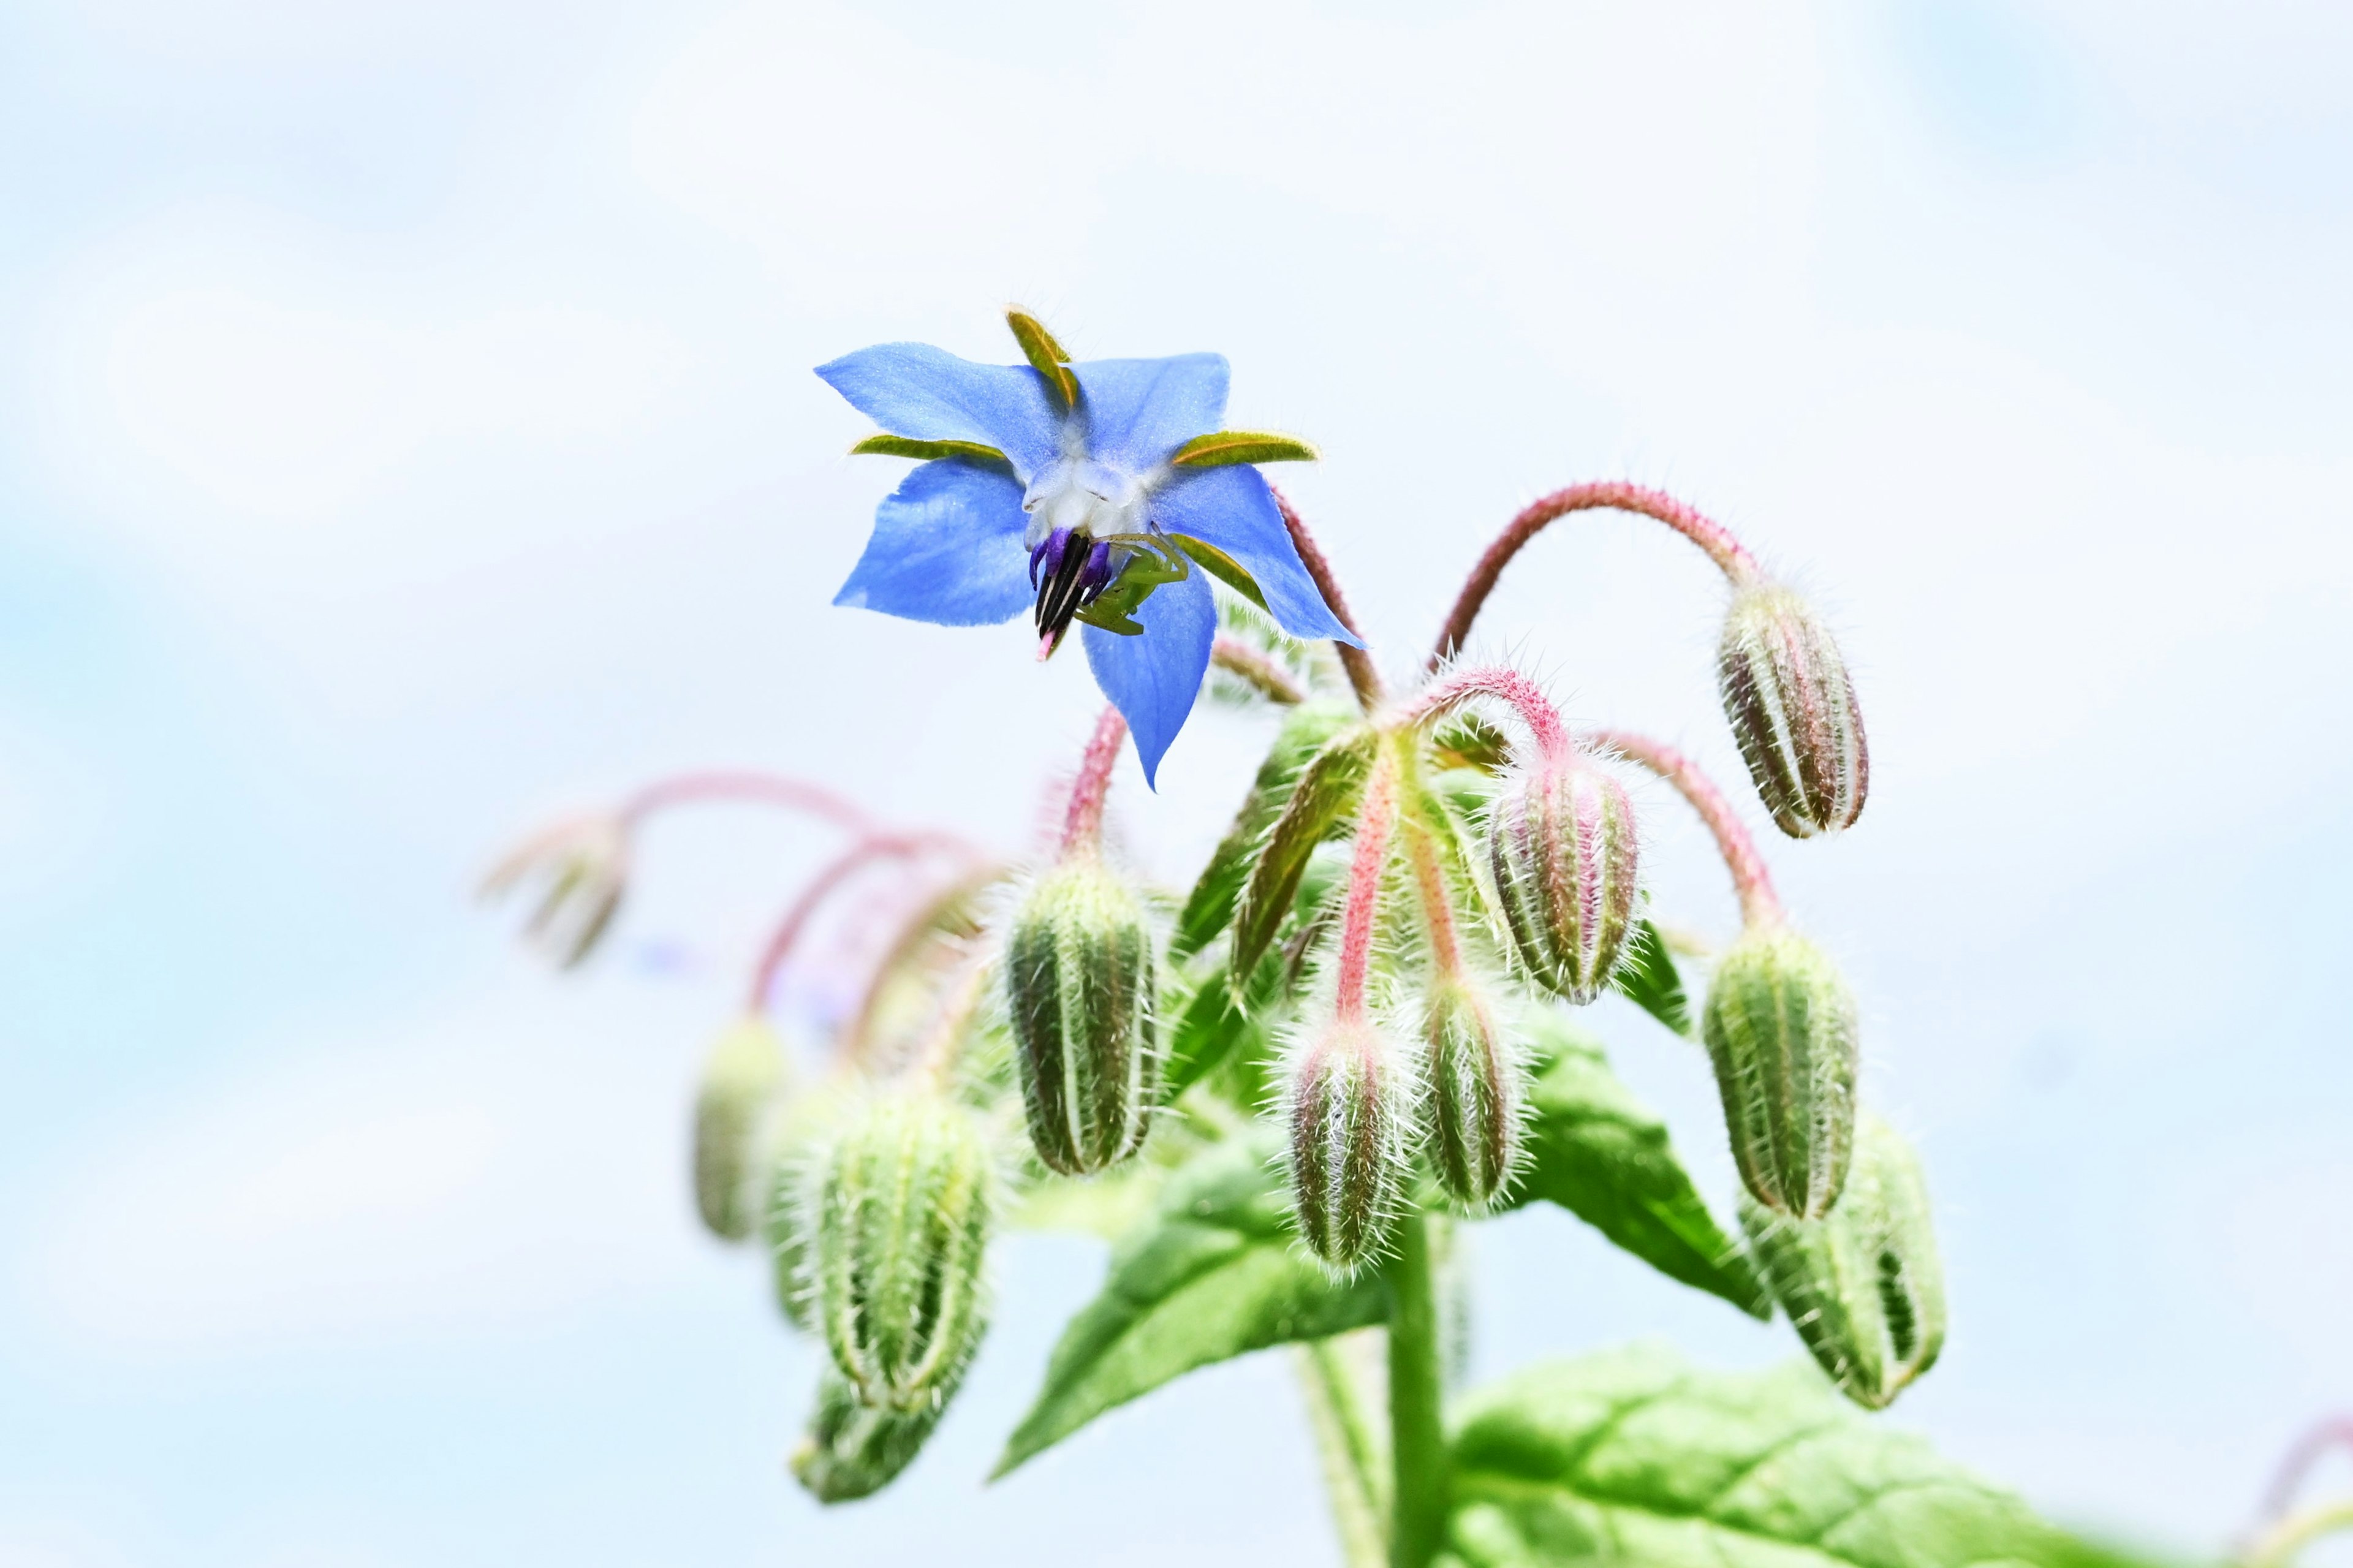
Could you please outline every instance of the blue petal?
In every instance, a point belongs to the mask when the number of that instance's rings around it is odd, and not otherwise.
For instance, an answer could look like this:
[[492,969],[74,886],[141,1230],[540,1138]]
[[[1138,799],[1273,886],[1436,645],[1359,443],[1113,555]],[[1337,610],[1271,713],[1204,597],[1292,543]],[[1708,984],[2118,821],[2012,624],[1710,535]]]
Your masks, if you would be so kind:
[[1029,605],[1034,594],[1028,581],[1028,554],[1021,542],[1028,518],[1022,508],[1023,487],[1000,468],[950,459],[924,463],[911,471],[896,491],[878,506],[875,527],[863,555],[833,603],[935,624],[969,626],[1004,621]]
[[994,447],[1009,457],[1025,482],[1059,455],[1060,418],[1039,374],[1031,368],[977,364],[923,343],[885,343],[856,352],[817,368],[816,374],[888,433],[919,439],[970,441]]
[[1196,353],[1167,358],[1094,361],[1071,365],[1082,388],[1088,422],[1087,446],[1092,456],[1136,477],[1150,473],[1189,439],[1222,427],[1229,370],[1222,354]]
[[1362,645],[1334,615],[1303,563],[1264,478],[1250,465],[1236,465],[1182,471],[1150,499],[1150,516],[1165,531],[1194,536],[1230,555],[1257,580],[1273,617],[1286,633],[1305,639],[1329,638],[1354,646]]
[[1217,626],[1217,610],[1207,575],[1197,570],[1187,579],[1162,586],[1147,596],[1133,616],[1145,629],[1141,636],[1121,636],[1089,625],[1081,627],[1087,658],[1098,685],[1127,721],[1146,780],[1155,787],[1158,763],[1185,723],[1201,687]]

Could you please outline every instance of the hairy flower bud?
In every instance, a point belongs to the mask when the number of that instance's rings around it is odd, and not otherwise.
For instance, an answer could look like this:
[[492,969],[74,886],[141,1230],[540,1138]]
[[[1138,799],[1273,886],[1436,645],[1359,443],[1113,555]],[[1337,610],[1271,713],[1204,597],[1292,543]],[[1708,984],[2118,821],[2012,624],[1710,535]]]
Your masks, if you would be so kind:
[[784,1083],[786,1063],[780,1041],[765,1019],[754,1015],[742,1018],[723,1035],[707,1058],[694,1107],[692,1169],[697,1205],[702,1221],[713,1234],[729,1240],[743,1240],[755,1229],[765,1195],[759,1183],[764,1125]]
[[1431,984],[1424,1003],[1426,1148],[1448,1194],[1465,1205],[1481,1208],[1496,1199],[1510,1178],[1520,1155],[1525,1072],[1486,999],[1463,979],[1441,977]]
[[1858,1128],[1852,1169],[1841,1197],[1822,1220],[1795,1220],[1743,1196],[1741,1218],[1768,1287],[1819,1363],[1848,1396],[1868,1408],[1883,1408],[1935,1363],[1947,1331],[1944,1285],[1925,1184],[1915,1157],[1904,1140],[1877,1118],[1866,1115]]
[[1491,806],[1487,827],[1490,863],[1502,914],[1523,964],[1538,984],[1572,1003],[1589,1003],[1604,989],[1634,927],[1638,848],[1633,813],[1625,791],[1614,777],[1584,755],[1572,752],[1541,759],[1504,785]]
[[936,1403],[959,1377],[985,1329],[983,1259],[990,1225],[994,1180],[984,1136],[968,1113],[944,1097],[886,1091],[853,1112],[809,1178],[814,1221],[810,1262],[817,1317],[835,1363],[854,1387],[860,1404],[909,1413]]
[[816,1332],[815,1284],[811,1267],[818,1207],[813,1192],[826,1167],[819,1152],[830,1147],[830,1135],[849,1108],[842,1088],[820,1082],[787,1100],[765,1139],[767,1182],[764,1214],[765,1238],[771,1255],[775,1291],[780,1310],[793,1328]]
[[1415,1089],[1403,1058],[1369,1023],[1334,1020],[1301,1049],[1291,1068],[1282,1112],[1289,1132],[1287,1161],[1295,1224],[1309,1247],[1331,1270],[1350,1272],[1374,1258],[1398,1211],[1411,1163],[1408,1138],[1415,1112]]
[[816,1408],[807,1435],[788,1460],[794,1475],[818,1500],[828,1504],[865,1498],[887,1485],[910,1465],[940,1420],[952,1388],[943,1391],[938,1400],[914,1411],[879,1409],[862,1405],[849,1384],[829,1370],[821,1376]]
[[1004,964],[1008,1006],[1030,1139],[1041,1161],[1057,1172],[1078,1175],[1103,1170],[1133,1153],[1144,1141],[1158,1091],[1160,1067],[1155,1014],[1159,968],[1150,925],[1137,895],[1092,855],[1079,855],[1051,868],[1033,886],[1012,921]]
[[1724,707],[1760,797],[1782,832],[1795,838],[1836,832],[1852,825],[1864,806],[1870,765],[1864,729],[1846,667],[1830,630],[1800,595],[1788,587],[1768,583],[1741,589],[1730,606],[1719,644],[1717,668]]
[[1858,1024],[1853,998],[1828,957],[1813,943],[1776,921],[1751,927],[1722,957],[1705,1000],[1701,1028],[1718,1084],[1736,1163],[1749,1192],[1765,1206],[1799,1218],[1815,1219],[1831,1211],[1846,1180],[1852,1143]]

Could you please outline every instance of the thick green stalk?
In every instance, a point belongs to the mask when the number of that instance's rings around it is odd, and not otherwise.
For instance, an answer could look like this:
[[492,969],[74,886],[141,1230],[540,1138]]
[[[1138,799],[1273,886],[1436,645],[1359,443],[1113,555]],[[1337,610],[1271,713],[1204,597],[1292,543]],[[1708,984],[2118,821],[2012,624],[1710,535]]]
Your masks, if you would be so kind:
[[1403,1217],[1396,1231],[1394,1256],[1385,1271],[1390,1296],[1388,1343],[1392,1464],[1390,1568],[1427,1568],[1444,1543],[1451,1488],[1450,1464],[1442,1425],[1441,1352],[1429,1218],[1417,1208]]

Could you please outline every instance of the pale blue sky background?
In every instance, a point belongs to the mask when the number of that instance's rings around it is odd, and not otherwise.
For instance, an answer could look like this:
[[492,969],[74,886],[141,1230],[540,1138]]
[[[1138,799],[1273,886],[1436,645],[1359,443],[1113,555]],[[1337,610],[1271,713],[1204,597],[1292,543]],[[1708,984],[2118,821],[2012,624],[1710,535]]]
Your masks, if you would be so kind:
[[[888,337],[1003,358],[1002,302],[1036,307],[1082,356],[1221,349],[1235,362],[1234,418],[1309,434],[1329,460],[1294,483],[1392,668],[1407,668],[1489,531],[1543,488],[1614,475],[1672,486],[1819,589],[1860,670],[1877,769],[1869,816],[1841,843],[1771,849],[1794,908],[1846,958],[1867,1012],[1869,1090],[1926,1149],[1954,1282],[1947,1360],[1894,1415],[2065,1516],[2217,1550],[2300,1425],[2353,1403],[2353,1068],[2346,1006],[2353,413],[2353,10],[2323,5],[809,5],[13,0],[0,36],[0,1563],[53,1568],[417,1568],[498,1563],[1331,1562],[1303,1427],[1279,1358],[1207,1373],[1113,1418],[994,1489],[979,1481],[1100,1254],[1071,1239],[1008,1245],[1000,1328],[934,1450],[884,1501],[820,1516],[781,1473],[815,1368],[765,1310],[755,1263],[701,1240],[683,1191],[683,1097],[776,900],[824,848],[815,833],[728,813],[660,827],[614,963],[577,984],[548,982],[462,896],[499,841],[547,810],[698,762],[803,768],[1013,848],[1092,711],[1078,661],[1037,669],[1019,631],[947,633],[826,607],[893,467],[839,456],[862,427],[807,367]],[[1645,524],[1589,519],[1534,547],[1493,602],[1486,641],[1542,670],[1581,718],[1651,727],[1736,770],[1706,679],[1718,587],[1696,553]],[[1661,1282],[1552,1212],[1482,1231],[1479,1370],[1658,1331],[1723,1365],[1792,1354],[1792,1339]],[[1121,785],[1124,832],[1172,879],[1215,837],[1261,731],[1205,713],[1168,758],[1159,797]],[[1609,1004],[1596,1016],[1719,1198],[1732,1182],[1698,1057]],[[1698,835],[1651,798],[1661,900],[1690,924],[1724,931],[1732,911]]]

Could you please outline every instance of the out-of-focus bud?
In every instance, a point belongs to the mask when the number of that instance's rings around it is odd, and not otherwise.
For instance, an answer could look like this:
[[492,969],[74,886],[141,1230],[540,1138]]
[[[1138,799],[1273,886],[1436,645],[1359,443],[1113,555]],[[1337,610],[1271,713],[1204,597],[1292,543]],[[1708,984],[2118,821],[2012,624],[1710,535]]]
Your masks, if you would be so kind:
[[1443,1186],[1458,1202],[1475,1209],[1495,1201],[1510,1179],[1521,1152],[1525,1070],[1484,996],[1466,979],[1441,977],[1432,981],[1424,999],[1425,1095],[1426,1144]]
[[1853,999],[1839,973],[1819,947],[1776,921],[1753,925],[1727,950],[1714,976],[1704,1005],[1701,1029],[1717,1080],[1735,1160],[1749,1194],[1768,1208],[1799,1218],[1816,1219],[1830,1212],[1847,1179],[1853,1133],[1858,1022]]
[[818,1217],[815,1191],[825,1171],[824,1152],[853,1102],[838,1082],[818,1082],[789,1097],[766,1131],[763,1161],[766,1174],[764,1215],[765,1235],[773,1264],[773,1281],[779,1308],[792,1327],[810,1333],[818,1331],[813,1270],[814,1237]]
[[781,1043],[765,1018],[747,1014],[723,1033],[708,1056],[696,1098],[693,1121],[693,1179],[698,1209],[705,1226],[723,1239],[739,1240],[750,1236],[758,1224],[765,1198],[761,1168],[765,1123],[784,1085],[786,1063]]
[[1502,914],[1524,967],[1540,986],[1573,1003],[1589,1003],[1605,988],[1633,929],[1639,849],[1633,811],[1625,791],[1614,777],[1581,752],[1566,752],[1540,759],[1502,785],[1490,810],[1487,825],[1489,858]]
[[528,884],[536,888],[536,903],[524,926],[524,939],[563,967],[573,967],[586,959],[607,932],[623,898],[629,866],[627,826],[617,816],[599,815],[562,824],[520,846],[488,873],[480,889],[481,898],[494,900]]
[[809,1196],[815,1217],[810,1265],[817,1317],[836,1364],[854,1386],[860,1403],[880,1409],[913,1413],[937,1402],[955,1385],[986,1328],[983,1264],[991,1219],[994,1177],[983,1134],[967,1112],[943,1096],[884,1091],[853,1112],[824,1155]]
[[1915,1157],[1904,1140],[1877,1118],[1866,1115],[1858,1129],[1853,1165],[1843,1193],[1826,1218],[1795,1221],[1743,1196],[1742,1221],[1769,1288],[1819,1363],[1848,1396],[1867,1408],[1883,1408],[1935,1363],[1947,1331],[1944,1279],[1933,1234],[1926,1192]]
[[1289,1134],[1287,1160],[1295,1225],[1313,1253],[1335,1273],[1350,1273],[1376,1257],[1396,1218],[1410,1171],[1409,1132],[1415,1113],[1416,1090],[1404,1058],[1367,1022],[1334,1020],[1305,1044],[1291,1066],[1282,1112]]
[[937,1401],[914,1411],[879,1409],[861,1405],[852,1385],[828,1369],[820,1379],[817,1405],[807,1435],[789,1458],[790,1468],[802,1486],[820,1501],[828,1504],[857,1500],[875,1493],[894,1479],[912,1462],[938,1423],[953,1388],[944,1391]]
[[1160,1068],[1155,1013],[1159,971],[1150,923],[1136,894],[1092,854],[1081,854],[1047,870],[1022,901],[1010,928],[1005,963],[1007,996],[1030,1139],[1041,1161],[1059,1173],[1080,1175],[1102,1170],[1133,1154],[1144,1141],[1157,1096]]
[[1864,805],[1870,776],[1865,731],[1845,663],[1828,627],[1799,594],[1767,581],[1740,589],[1731,604],[1719,644],[1717,668],[1724,708],[1761,799],[1782,831],[1794,838],[1836,832],[1853,824]]

